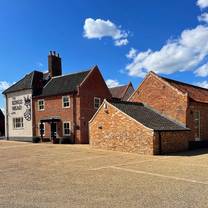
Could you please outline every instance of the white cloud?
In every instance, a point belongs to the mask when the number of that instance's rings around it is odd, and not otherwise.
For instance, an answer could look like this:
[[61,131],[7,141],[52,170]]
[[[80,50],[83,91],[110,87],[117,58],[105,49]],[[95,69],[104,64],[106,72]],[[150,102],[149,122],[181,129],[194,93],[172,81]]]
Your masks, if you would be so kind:
[[4,115],[5,115],[5,111],[6,113],[5,108],[2,107],[0,108]]
[[128,43],[128,39],[118,39],[120,40],[115,40],[115,46],[121,46],[129,44]]
[[208,13],[202,13],[201,16],[198,16],[198,20],[202,22],[208,23]]
[[197,4],[201,9],[205,9],[204,8],[208,7],[208,0],[197,0]]
[[197,69],[196,69],[194,73],[196,74],[196,76],[204,77],[208,76],[208,63],[207,63],[203,65]]
[[133,48],[132,47],[126,56],[127,58],[131,59],[136,57],[137,51],[137,50]]
[[109,88],[113,88],[114,87],[120,86],[120,82],[119,84],[118,80],[117,80],[110,79],[106,80],[106,83]]
[[36,65],[38,68],[42,68],[44,66],[43,63],[39,62],[37,62]]
[[10,87],[10,83],[9,83],[5,81],[0,81],[0,91],[3,91],[9,88]]
[[203,82],[198,82],[194,83],[194,85],[205,88],[208,88],[208,81],[201,81]]
[[173,40],[169,40],[160,50],[156,51],[149,50],[142,52],[137,53],[133,58],[131,56],[132,62],[127,65],[126,69],[129,75],[133,76],[144,77],[146,73],[150,71],[154,71],[157,73],[169,74],[180,71],[184,71],[193,70],[208,54],[208,27],[199,24],[196,28],[192,29],[188,29],[183,31],[178,39]]
[[126,31],[122,30],[112,22],[109,20],[95,19],[95,20],[91,18],[87,18],[86,20],[85,18],[84,29],[84,37],[90,39],[101,39],[104,37],[110,37],[115,41],[115,45],[117,46],[126,45],[128,44],[128,39],[127,41],[128,34]]

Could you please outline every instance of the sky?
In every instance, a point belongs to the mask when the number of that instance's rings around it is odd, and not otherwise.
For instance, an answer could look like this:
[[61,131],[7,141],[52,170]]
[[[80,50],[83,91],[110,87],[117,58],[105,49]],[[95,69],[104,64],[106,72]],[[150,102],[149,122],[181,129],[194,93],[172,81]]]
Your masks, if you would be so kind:
[[[63,73],[65,74],[85,70],[97,64],[108,84],[110,87],[125,84],[131,81],[136,89],[148,71],[154,71],[159,74],[174,79],[208,88],[208,0],[156,0],[122,0],[59,0],[0,0],[0,92],[7,88],[24,76],[34,70],[47,71],[47,58],[49,51],[57,51],[60,55],[62,59]],[[0,95],[0,108],[4,108],[4,98]]]

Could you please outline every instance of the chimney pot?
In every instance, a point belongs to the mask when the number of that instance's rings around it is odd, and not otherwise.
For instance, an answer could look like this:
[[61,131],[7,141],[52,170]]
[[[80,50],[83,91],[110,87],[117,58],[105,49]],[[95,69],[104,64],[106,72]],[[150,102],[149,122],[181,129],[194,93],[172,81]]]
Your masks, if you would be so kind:
[[55,51],[52,52],[51,50],[50,53],[48,57],[48,70],[49,72],[51,77],[61,76],[62,74],[62,70],[61,57],[60,59],[58,52],[57,55]]

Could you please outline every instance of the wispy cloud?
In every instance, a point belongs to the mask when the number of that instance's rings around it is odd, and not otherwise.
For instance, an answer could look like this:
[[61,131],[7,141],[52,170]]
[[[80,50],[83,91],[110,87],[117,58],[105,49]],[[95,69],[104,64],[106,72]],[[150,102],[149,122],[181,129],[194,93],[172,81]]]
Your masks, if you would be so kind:
[[204,81],[200,82],[195,82],[194,85],[205,88],[208,88],[208,81]]
[[[134,49],[130,50],[126,57],[132,61],[126,66],[127,73],[131,76],[143,77],[150,71],[154,71],[157,73],[167,74],[171,74],[177,72],[190,71],[190,70],[194,71],[200,65],[205,62],[208,55],[208,43],[207,39],[208,35],[208,26],[201,24],[192,29],[187,29],[181,32],[180,36],[176,39],[172,40],[167,40],[167,42],[162,46],[160,50],[154,51],[150,49],[142,52],[138,52]],[[200,6],[200,8],[204,8],[208,6],[208,0],[198,0],[196,4]],[[200,17],[202,18],[204,17],[203,21],[205,21],[205,15]]]
[[98,39],[100,40],[105,37],[109,37],[113,39],[114,41],[115,46],[120,46],[129,44],[128,43],[128,38],[127,40],[128,35],[128,31],[127,33],[126,31],[121,29],[122,28],[118,26],[109,20],[87,18],[86,20],[85,18],[84,29],[84,37],[90,39]]
[[204,8],[208,7],[208,0],[197,0],[197,4],[201,9],[205,9]]
[[106,80],[106,83],[109,88],[111,88],[116,87],[121,85],[118,80],[117,80],[110,79]]
[[6,81],[0,81],[0,92],[1,92],[7,89],[12,85]]

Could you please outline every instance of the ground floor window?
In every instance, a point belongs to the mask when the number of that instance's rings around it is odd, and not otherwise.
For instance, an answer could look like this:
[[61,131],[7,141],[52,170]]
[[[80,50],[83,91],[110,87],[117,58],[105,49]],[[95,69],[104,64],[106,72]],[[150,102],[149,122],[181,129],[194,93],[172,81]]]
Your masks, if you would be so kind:
[[71,122],[64,122],[63,125],[63,134],[64,136],[68,136],[71,135]]
[[13,118],[13,128],[16,129],[22,129],[24,126],[23,121],[23,117],[18,117],[20,118]]
[[[43,136],[45,136],[45,123],[39,123],[39,133],[41,137],[41,132]],[[41,131],[42,131],[42,132]]]

